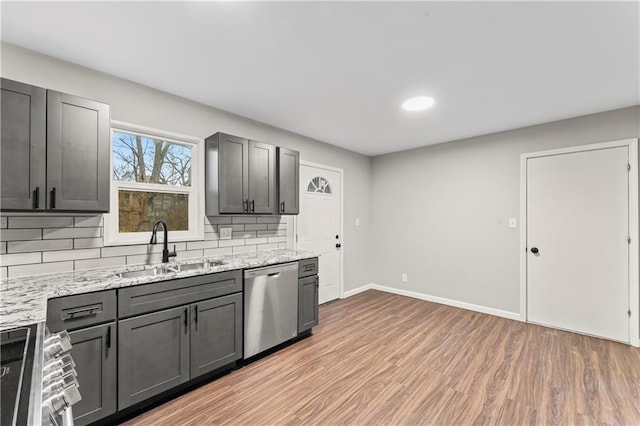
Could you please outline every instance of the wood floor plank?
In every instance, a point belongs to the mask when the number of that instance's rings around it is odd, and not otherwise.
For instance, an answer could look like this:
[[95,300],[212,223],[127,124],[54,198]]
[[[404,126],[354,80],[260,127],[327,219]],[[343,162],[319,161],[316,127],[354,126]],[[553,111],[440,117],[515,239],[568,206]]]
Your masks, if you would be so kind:
[[640,425],[640,349],[618,343],[371,290],[343,300],[320,306],[320,324],[308,338],[141,415],[126,424],[133,425],[403,425],[415,424],[454,425],[523,425],[582,424]]

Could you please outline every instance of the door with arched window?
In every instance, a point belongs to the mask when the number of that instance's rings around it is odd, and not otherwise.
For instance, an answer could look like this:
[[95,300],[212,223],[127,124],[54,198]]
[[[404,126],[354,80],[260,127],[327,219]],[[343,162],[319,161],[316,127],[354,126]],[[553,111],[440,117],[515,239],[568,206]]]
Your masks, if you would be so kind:
[[301,181],[300,188],[300,212],[297,219],[297,233],[298,239],[297,248],[301,250],[309,250],[319,254],[319,300],[321,304],[342,297],[342,255],[341,251],[342,233],[342,213],[341,206],[342,174],[341,170],[319,165],[301,163],[300,172]]

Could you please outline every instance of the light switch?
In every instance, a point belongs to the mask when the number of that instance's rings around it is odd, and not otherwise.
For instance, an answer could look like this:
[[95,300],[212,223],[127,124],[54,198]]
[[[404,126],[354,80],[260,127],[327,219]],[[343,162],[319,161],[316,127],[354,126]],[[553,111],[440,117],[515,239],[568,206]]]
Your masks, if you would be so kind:
[[508,221],[508,227],[511,228],[517,228],[517,219],[515,218],[509,218]]
[[220,238],[222,240],[228,240],[232,238],[232,228],[230,227],[221,227],[219,228]]

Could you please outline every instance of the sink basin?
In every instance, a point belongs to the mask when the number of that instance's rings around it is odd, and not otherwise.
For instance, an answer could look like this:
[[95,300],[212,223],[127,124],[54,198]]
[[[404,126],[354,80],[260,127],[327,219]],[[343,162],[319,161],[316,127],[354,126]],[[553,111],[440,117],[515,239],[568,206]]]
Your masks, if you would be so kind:
[[179,270],[181,271],[185,271],[205,269],[212,267],[222,265],[226,263],[222,261],[207,261],[205,262],[199,262],[179,265]]
[[166,266],[157,266],[153,268],[134,271],[128,271],[117,274],[121,278],[130,278],[152,276],[161,275],[173,272],[178,272],[177,268]]

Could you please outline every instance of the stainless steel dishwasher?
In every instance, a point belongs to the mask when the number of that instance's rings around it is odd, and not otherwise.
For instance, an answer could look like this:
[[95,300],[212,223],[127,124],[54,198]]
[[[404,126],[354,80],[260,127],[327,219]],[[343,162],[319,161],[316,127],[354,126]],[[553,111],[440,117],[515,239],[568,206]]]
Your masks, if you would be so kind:
[[248,270],[244,271],[244,359],[248,358],[297,336],[298,314],[298,266],[297,262]]

